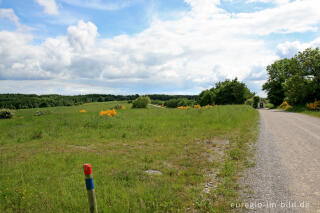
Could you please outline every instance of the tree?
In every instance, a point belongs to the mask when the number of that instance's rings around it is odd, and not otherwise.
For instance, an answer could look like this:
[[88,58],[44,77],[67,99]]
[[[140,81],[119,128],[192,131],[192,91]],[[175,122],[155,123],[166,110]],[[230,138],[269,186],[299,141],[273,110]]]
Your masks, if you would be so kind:
[[253,96],[255,94],[250,92],[250,91],[244,83],[241,82],[240,83],[236,77],[234,80],[230,81],[231,80],[226,80],[222,82],[218,82],[215,87],[214,87],[209,90],[202,91],[199,96],[199,104],[203,106],[209,104],[242,104],[248,99]]
[[267,93],[268,98],[272,104],[276,105],[280,105],[283,101],[285,97],[285,90],[283,86],[283,84],[285,81],[290,71],[290,68],[292,64],[290,60],[291,59],[283,59],[277,61],[270,65],[266,68],[268,74],[268,78],[267,82],[263,85],[263,91],[264,89]]
[[268,66],[267,65],[268,78],[267,82],[263,86],[263,90],[265,90],[271,103],[277,106],[281,104],[285,98],[290,104],[295,105],[303,105],[308,102],[312,102],[316,99],[320,100],[320,52],[318,48],[314,49],[309,48],[304,51],[299,53],[293,57],[289,59],[286,58],[279,60]]
[[202,106],[210,105],[214,105],[215,104],[216,94],[212,91],[214,90],[204,90],[199,96],[199,104]]
[[297,56],[295,57],[300,66],[303,71],[304,78],[308,81],[308,96],[307,101],[314,101],[314,99],[320,99],[320,52],[319,48],[314,49],[308,48],[302,52],[299,52]]

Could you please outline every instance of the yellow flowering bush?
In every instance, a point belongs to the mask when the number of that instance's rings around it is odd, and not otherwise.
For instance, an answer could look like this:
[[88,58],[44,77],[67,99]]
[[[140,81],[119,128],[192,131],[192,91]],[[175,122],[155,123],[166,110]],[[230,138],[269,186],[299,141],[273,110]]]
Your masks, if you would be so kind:
[[181,106],[177,107],[177,109],[187,109],[191,107],[188,106]]
[[194,108],[200,109],[202,107],[199,105],[194,105]]
[[286,109],[284,110],[288,110],[293,107],[286,101],[284,101],[280,106],[280,107]]
[[285,101],[279,106],[282,107],[286,107],[288,105],[287,101]]
[[86,113],[87,111],[83,109],[79,111],[81,112],[79,113]]
[[100,111],[100,116],[105,116],[106,114],[109,118],[110,117],[116,116],[117,113],[116,112],[113,108],[112,110],[104,110]]
[[307,102],[306,107],[311,110],[316,110],[320,108],[320,101],[317,101],[317,100],[313,103],[308,103]]

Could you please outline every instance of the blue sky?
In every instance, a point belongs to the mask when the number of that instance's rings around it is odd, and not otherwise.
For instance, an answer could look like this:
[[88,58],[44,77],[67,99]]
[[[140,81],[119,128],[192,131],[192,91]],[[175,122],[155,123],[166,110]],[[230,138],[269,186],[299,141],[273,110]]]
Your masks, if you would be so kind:
[[101,93],[128,94],[140,93],[197,94],[202,90],[208,88],[218,81],[237,77],[248,85],[250,89],[262,96],[261,86],[267,78],[265,67],[274,61],[284,57],[290,57],[308,47],[319,47],[320,43],[320,3],[316,0],[160,0],[5,0],[0,0],[0,93],[30,93],[45,94],[49,93],[70,94]]

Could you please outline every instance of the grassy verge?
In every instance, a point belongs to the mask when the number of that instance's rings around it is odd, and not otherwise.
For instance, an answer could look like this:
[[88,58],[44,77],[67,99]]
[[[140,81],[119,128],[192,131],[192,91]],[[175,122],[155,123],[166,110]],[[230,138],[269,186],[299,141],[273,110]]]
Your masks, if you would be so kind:
[[294,112],[303,113],[308,115],[316,117],[320,117],[320,111],[315,111],[307,109],[305,106],[295,106],[293,107],[289,110],[287,111]]
[[[86,212],[88,208],[82,165],[88,162],[92,164],[99,211],[107,212],[184,212],[192,210],[226,212],[230,207],[229,203],[237,199],[237,173],[245,166],[249,141],[255,140],[258,115],[257,111],[248,106],[222,106],[205,109],[161,109],[157,108],[141,109],[134,109],[118,110],[115,117],[99,117],[100,110],[112,107],[116,103],[93,103],[80,106],[48,108],[43,115],[33,116],[38,109],[18,110],[15,119],[7,120],[0,120],[0,212]],[[206,183],[215,180],[215,185],[207,193],[203,193]],[[159,170],[163,175],[148,175],[145,170]],[[87,113],[79,113],[84,108]]]

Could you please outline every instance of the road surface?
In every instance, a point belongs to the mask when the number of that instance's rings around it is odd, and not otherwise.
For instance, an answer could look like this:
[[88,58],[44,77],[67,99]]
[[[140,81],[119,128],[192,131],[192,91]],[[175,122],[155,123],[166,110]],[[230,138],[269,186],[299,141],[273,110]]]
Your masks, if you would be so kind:
[[301,212],[320,213],[320,119],[302,114],[285,112],[277,110],[268,110],[260,109],[260,134],[256,146],[256,166],[249,169],[244,175],[243,179],[244,185],[248,186],[248,192],[246,202],[241,204],[250,208],[249,212]]

